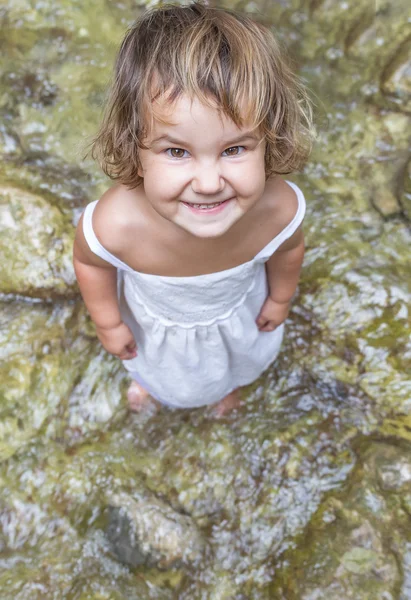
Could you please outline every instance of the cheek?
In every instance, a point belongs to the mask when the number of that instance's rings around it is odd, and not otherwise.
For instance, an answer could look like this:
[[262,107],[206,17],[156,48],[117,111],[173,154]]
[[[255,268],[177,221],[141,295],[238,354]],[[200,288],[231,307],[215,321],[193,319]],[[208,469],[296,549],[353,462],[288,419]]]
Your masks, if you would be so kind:
[[265,170],[264,165],[258,163],[250,165],[248,168],[244,168],[238,175],[239,190],[244,197],[254,196],[258,197],[262,195],[264,191],[266,183],[265,180]]
[[183,183],[174,171],[163,167],[160,168],[159,165],[153,164],[144,171],[143,172],[143,184],[145,193],[151,202],[156,203],[160,203],[172,200],[179,197],[184,187]]
[[161,197],[167,193],[172,191],[173,186],[173,174],[162,161],[143,156],[141,158],[142,168],[139,172],[140,176],[143,178],[145,191],[148,196],[152,195]]

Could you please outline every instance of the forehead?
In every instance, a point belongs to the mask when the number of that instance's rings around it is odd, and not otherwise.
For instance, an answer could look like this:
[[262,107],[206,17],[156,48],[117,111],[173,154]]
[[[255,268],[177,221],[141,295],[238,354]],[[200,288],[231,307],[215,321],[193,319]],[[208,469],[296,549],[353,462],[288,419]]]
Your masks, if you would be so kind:
[[211,100],[207,104],[196,98],[191,98],[186,95],[182,95],[172,102],[164,96],[153,101],[152,106],[152,113],[147,134],[151,139],[167,133],[177,133],[194,138],[199,135],[216,138],[237,137],[242,133],[253,129],[250,123],[245,123],[240,127],[219,109],[216,103]]

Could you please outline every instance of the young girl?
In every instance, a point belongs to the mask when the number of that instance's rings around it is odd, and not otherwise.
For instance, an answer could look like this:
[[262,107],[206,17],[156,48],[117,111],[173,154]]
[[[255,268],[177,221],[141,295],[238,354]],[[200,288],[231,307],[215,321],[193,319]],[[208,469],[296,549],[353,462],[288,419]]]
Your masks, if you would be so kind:
[[284,324],[298,281],[304,250],[301,226],[305,209],[304,196],[297,186],[279,176],[302,166],[309,153],[311,137],[311,113],[305,90],[288,68],[270,31],[244,16],[195,3],[188,6],[165,6],[145,13],[127,33],[118,54],[111,94],[102,127],[93,144],[93,156],[99,159],[105,172],[119,183],[86,208],[78,226],[74,248],[74,265],[80,289],[104,349],[121,359],[133,381],[127,394],[131,408],[138,410],[149,402],[148,396],[170,407],[190,408],[216,404],[215,411],[221,415],[239,404],[238,389],[254,381],[276,358],[282,341]]

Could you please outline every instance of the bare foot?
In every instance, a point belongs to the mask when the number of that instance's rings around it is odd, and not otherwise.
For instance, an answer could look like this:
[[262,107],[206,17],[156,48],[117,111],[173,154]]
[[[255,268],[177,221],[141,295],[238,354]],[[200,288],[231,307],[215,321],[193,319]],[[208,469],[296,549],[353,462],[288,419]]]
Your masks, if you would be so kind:
[[137,412],[142,412],[153,408],[158,409],[158,404],[140,384],[133,380],[128,389],[127,396],[128,401],[130,410]]
[[241,402],[240,394],[238,388],[226,396],[213,407],[212,412],[213,416],[219,418],[225,415],[240,406]]

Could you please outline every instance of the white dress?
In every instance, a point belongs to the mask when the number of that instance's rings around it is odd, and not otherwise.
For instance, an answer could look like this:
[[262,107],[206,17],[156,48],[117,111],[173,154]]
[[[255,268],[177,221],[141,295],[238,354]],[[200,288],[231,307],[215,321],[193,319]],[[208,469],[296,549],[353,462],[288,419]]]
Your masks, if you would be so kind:
[[195,276],[173,277],[141,273],[134,270],[106,250],[97,239],[92,226],[92,216],[97,200],[86,207],[83,220],[84,234],[90,249],[97,255],[117,268],[119,305],[123,320],[130,328],[137,344],[138,356],[123,362],[131,377],[137,381],[157,400],[171,407],[192,408],[216,403],[234,389],[252,383],[274,361],[280,349],[284,328],[283,324],[272,332],[259,332],[255,321],[268,294],[268,287],[265,263],[282,243],[294,233],[304,218],[305,204],[303,193],[294,183],[286,182],[295,190],[298,200],[298,209],[292,221],[250,261],[220,272]]

